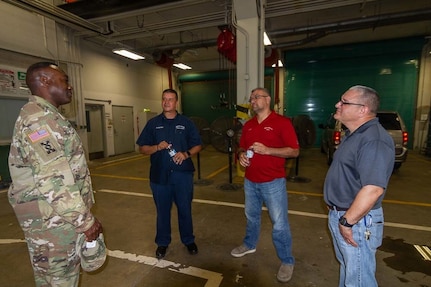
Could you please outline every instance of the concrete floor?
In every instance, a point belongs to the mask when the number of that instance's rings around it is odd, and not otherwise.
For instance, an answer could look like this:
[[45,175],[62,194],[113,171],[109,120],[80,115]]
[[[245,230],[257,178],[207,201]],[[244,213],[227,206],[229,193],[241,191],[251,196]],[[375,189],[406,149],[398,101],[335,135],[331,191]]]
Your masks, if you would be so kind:
[[[173,239],[164,261],[155,260],[155,211],[148,180],[149,158],[134,153],[101,160],[95,160],[90,163],[94,188],[97,192],[94,212],[103,223],[106,242],[110,251],[106,264],[101,270],[91,274],[83,272],[81,278],[81,287],[138,286],[162,287],[171,286],[204,287],[231,286],[290,286],[295,287],[338,286],[338,264],[334,256],[331,240],[327,228],[326,209],[322,197],[322,186],[327,168],[324,155],[317,149],[305,149],[301,151],[297,176],[295,170],[295,160],[288,161],[288,182],[289,216],[293,237],[293,253],[297,260],[292,280],[287,284],[277,283],[276,273],[280,264],[271,241],[271,226],[267,212],[263,211],[261,236],[256,253],[240,258],[233,258],[230,254],[231,249],[241,244],[245,229],[243,201],[242,179],[234,166],[231,184],[229,178],[228,155],[220,153],[209,146],[200,153],[200,179],[196,171],[195,198],[193,208],[195,237],[199,250],[199,255],[190,256],[179,240],[175,208],[172,213]],[[411,152],[407,161],[392,177],[384,204],[386,224],[383,244],[377,253],[377,276],[380,287],[406,286],[431,287],[431,261],[425,261],[413,245],[431,246],[431,159]],[[0,286],[34,286],[31,268],[22,232],[7,201],[6,190],[1,190],[0,195],[0,256],[2,264],[0,270]]]

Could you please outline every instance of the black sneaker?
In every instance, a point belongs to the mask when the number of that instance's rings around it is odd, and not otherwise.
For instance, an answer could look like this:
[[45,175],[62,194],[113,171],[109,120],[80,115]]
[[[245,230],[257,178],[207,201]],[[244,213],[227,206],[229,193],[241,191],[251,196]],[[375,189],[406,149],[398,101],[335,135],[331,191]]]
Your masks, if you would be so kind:
[[194,255],[198,253],[198,248],[196,244],[194,243],[193,243],[186,245],[187,248],[189,253],[192,255]]
[[167,249],[167,246],[158,246],[156,250],[156,257],[157,259],[161,259],[165,257]]

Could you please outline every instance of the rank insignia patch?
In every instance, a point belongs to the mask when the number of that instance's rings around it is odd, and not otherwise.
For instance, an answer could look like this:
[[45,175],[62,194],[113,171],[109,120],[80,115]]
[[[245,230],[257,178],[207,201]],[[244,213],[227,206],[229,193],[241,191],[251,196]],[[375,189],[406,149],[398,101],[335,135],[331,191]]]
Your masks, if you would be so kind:
[[49,140],[47,140],[40,143],[40,144],[44,150],[45,150],[47,154],[50,154],[56,151],[55,147],[53,146]]

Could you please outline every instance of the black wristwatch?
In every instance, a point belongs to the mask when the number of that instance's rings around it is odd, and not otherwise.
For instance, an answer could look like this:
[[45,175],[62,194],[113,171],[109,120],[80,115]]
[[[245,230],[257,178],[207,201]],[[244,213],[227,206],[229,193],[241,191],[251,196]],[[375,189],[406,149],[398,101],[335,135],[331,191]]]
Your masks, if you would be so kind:
[[351,228],[352,226],[353,228],[353,225],[348,223],[346,218],[343,216],[342,215],[339,219],[339,223],[344,226],[347,227]]
[[190,156],[191,158],[191,154],[189,150],[186,151],[186,152],[189,158]]

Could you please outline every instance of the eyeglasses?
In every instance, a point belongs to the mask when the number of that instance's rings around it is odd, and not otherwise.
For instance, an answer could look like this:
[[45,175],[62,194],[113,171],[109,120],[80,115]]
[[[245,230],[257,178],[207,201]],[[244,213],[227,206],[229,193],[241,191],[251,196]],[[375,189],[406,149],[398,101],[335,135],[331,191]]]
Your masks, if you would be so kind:
[[341,100],[338,102],[342,104],[340,105],[351,105],[362,106],[366,106],[363,104],[355,103],[347,102],[343,100]]
[[255,96],[250,96],[249,102],[254,101],[252,100],[256,100],[261,98],[270,97],[267,95],[253,95]]

